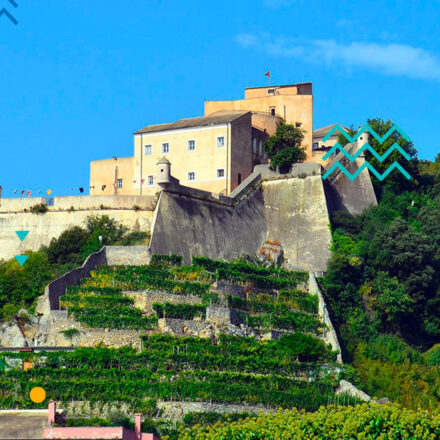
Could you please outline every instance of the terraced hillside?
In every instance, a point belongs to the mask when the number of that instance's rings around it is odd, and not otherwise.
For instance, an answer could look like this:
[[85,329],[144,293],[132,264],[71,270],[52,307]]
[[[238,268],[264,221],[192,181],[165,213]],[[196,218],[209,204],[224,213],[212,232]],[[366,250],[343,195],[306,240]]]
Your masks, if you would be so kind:
[[[335,363],[336,355],[320,338],[323,328],[318,316],[318,298],[307,292],[307,274],[257,266],[241,261],[230,263],[194,257],[193,266],[183,267],[179,257],[154,256],[151,265],[136,267],[103,267],[96,271],[79,286],[71,288],[61,299],[60,305],[85,328],[130,329],[141,330],[142,350],[136,351],[133,347],[117,348],[104,347],[82,348],[69,352],[2,354],[8,367],[0,377],[0,408],[36,407],[27,397],[31,387],[41,386],[46,389],[48,398],[65,402],[78,401],[114,405],[161,419],[158,408],[184,402],[199,403],[199,414],[184,411],[188,423],[200,421],[214,402],[217,412],[229,412],[229,405],[241,405],[241,411],[247,413],[257,412],[257,408],[301,408],[312,410],[333,401],[339,380],[344,373],[344,367]],[[34,367],[24,371],[21,367],[23,360]],[[205,417],[211,421],[220,415],[210,413]],[[19,359],[12,368],[12,358]]]

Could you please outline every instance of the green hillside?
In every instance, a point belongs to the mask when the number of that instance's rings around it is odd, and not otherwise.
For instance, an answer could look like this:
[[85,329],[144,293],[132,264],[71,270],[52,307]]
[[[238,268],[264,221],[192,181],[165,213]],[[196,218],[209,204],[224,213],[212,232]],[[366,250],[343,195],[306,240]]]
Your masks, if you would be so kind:
[[[87,328],[130,329],[145,330],[140,353],[132,348],[78,348],[72,352],[24,353],[2,353],[7,365],[14,358],[32,362],[34,368],[24,371],[20,368],[7,368],[0,378],[0,407],[5,408],[16,407],[25,408],[36,407],[27,396],[33,386],[42,386],[50,399],[66,402],[76,400],[102,404],[128,404],[132,411],[140,411],[149,416],[158,415],[156,408],[157,401],[183,401],[254,405],[271,409],[295,407],[313,411],[332,402],[355,403],[354,399],[343,396],[336,398],[335,391],[340,379],[345,374],[345,367],[335,363],[336,353],[319,338],[323,329],[317,314],[317,298],[306,291],[308,274],[258,266],[241,260],[230,263],[195,257],[192,266],[181,266],[181,257],[154,256],[151,265],[133,267],[127,266],[103,267],[96,271],[79,286],[70,288],[60,301],[61,308],[67,308],[68,314]],[[235,312],[242,325],[254,331],[255,337],[235,336],[221,333],[212,338],[180,337],[159,333],[158,320],[164,318],[204,321],[208,306],[228,307]],[[181,299],[189,295],[200,298],[200,304],[154,303],[150,314],[136,307],[133,299],[126,295],[128,291],[146,295],[159,291]],[[216,290],[214,281],[246,286],[246,296],[242,297]],[[220,413],[186,415],[187,424],[225,418]],[[266,340],[261,337],[272,329],[280,332],[281,338]],[[154,422],[160,432],[160,425],[160,418]]]

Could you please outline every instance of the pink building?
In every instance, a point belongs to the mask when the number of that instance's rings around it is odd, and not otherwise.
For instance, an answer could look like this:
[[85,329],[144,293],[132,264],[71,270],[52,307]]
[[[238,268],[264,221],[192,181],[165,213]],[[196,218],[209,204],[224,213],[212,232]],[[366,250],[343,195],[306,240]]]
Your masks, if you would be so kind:
[[141,414],[135,414],[135,431],[132,431],[123,427],[54,427],[56,412],[56,402],[52,401],[49,404],[49,410],[48,421],[49,427],[44,429],[44,439],[69,439],[86,440],[101,439],[124,440],[160,440],[160,438],[154,434],[142,433],[141,428],[142,417]]

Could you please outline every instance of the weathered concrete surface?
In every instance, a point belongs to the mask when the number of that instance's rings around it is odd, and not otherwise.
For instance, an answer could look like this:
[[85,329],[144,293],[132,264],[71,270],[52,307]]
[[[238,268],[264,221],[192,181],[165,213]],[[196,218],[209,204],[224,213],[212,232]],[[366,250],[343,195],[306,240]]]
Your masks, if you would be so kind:
[[266,238],[266,230],[263,194],[260,186],[251,191],[237,206],[231,206],[211,201],[167,191],[162,191],[157,209],[153,232],[150,244],[153,254],[165,254],[172,253],[184,256],[185,263],[190,263],[192,256],[205,256],[210,258],[231,260],[243,254],[255,254]]
[[48,415],[48,410],[34,410],[36,411],[28,410],[16,411],[10,410],[12,411],[0,411],[0,439],[43,439],[44,431],[47,421]]
[[183,255],[186,263],[190,263],[192,256],[205,256],[210,258],[231,260],[245,254],[256,255],[262,244],[267,240],[278,240],[281,244],[290,267],[296,269],[321,271],[326,270],[331,237],[329,227],[329,219],[321,174],[313,175],[314,167],[307,167],[308,176],[301,178],[284,177],[258,183],[253,177],[248,193],[241,188],[242,200],[222,198],[218,201],[190,192],[184,187],[173,186],[172,190],[167,189],[162,191],[153,223],[153,231],[150,245],[153,253],[158,254],[172,253]]
[[306,270],[325,271],[330,254],[331,236],[329,226],[330,222],[328,214],[321,175],[263,182],[263,189],[267,235],[267,239],[280,242],[284,250],[284,255],[289,266],[294,269]]
[[361,390],[360,390],[355,386],[351,383],[345,380],[341,380],[338,387],[336,391],[336,394],[347,394],[360,400],[365,402],[369,402],[372,400],[371,397]]
[[[371,179],[368,169],[364,169],[357,178],[352,181],[340,170],[335,170],[325,181],[326,191],[330,213],[338,210],[340,211],[346,211],[354,215],[362,213],[366,208],[377,205],[377,201]],[[342,153],[338,153],[334,158],[329,161],[326,170],[330,169],[334,163],[339,161],[347,170],[350,174],[354,174],[365,162],[365,155],[360,155],[354,162],[350,162]],[[346,145],[345,148],[352,156],[362,146],[365,140]]]
[[[150,231],[152,216],[153,218],[153,211],[141,211],[116,209],[110,210],[105,210],[63,211],[48,212],[44,214],[20,213],[0,213],[0,259],[8,259],[12,258],[16,255],[20,255],[27,250],[38,250],[41,245],[49,245],[52,238],[60,237],[58,236],[67,229],[74,226],[83,226],[88,216],[93,215],[106,215],[120,222],[131,230],[144,231]],[[24,230],[31,231],[22,244],[15,233],[18,230]]]
[[309,274],[309,292],[310,294],[318,296],[318,312],[320,319],[327,327],[327,329],[324,329],[323,338],[326,343],[331,345],[332,350],[340,352],[337,356],[337,362],[343,364],[342,358],[341,349],[336,332],[331,320],[326,304],[324,297],[321,292],[318,285],[315,274],[311,271]]

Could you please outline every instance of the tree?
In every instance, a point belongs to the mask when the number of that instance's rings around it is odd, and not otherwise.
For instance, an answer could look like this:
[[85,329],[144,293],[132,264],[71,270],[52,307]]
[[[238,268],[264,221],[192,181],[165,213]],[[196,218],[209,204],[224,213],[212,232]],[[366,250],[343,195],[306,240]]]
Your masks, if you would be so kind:
[[82,249],[86,244],[90,235],[88,231],[78,226],[75,226],[65,231],[57,238],[52,239],[46,251],[48,256],[49,261],[53,264],[64,264],[69,263],[78,264],[82,263],[82,259],[80,253]]
[[264,148],[271,161],[270,169],[275,170],[278,166],[281,173],[287,173],[293,163],[304,161],[306,158],[306,154],[303,147],[301,145],[304,138],[304,130],[282,122],[277,126],[276,133],[265,141]]
[[[374,157],[371,152],[366,151],[365,156],[366,160],[382,175],[394,161],[398,162],[408,173],[412,178],[408,180],[399,170],[394,170],[381,182],[372,174],[373,184],[377,193],[381,194],[383,187],[386,186],[392,189],[395,193],[399,193],[406,189],[414,189],[419,179],[417,151],[412,142],[405,140],[396,130],[381,144],[372,136],[370,136],[370,144],[379,154],[383,155],[396,142],[410,157],[409,161],[405,159],[399,151],[394,150],[387,159],[381,162]],[[369,125],[379,136],[384,136],[393,125],[393,121],[379,118],[374,118],[367,121]]]

